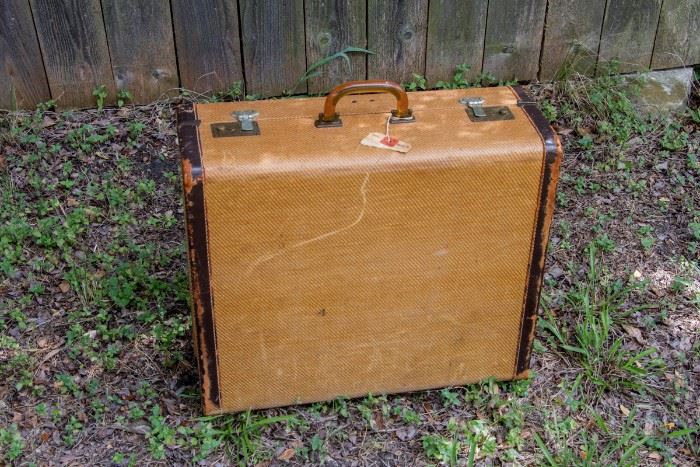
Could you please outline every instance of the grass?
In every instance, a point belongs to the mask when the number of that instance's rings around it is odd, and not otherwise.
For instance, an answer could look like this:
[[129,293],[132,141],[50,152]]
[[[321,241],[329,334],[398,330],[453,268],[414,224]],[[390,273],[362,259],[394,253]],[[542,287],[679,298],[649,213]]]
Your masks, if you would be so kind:
[[602,273],[596,257],[598,248],[595,242],[588,247],[588,269],[586,279],[576,284],[566,296],[566,304],[579,319],[571,330],[564,328],[563,324],[545,309],[545,317],[539,321],[540,329],[549,333],[548,343],[557,351],[565,351],[573,362],[584,372],[586,383],[599,395],[604,392],[625,389],[640,391],[645,389],[645,378],[651,373],[657,373],[663,369],[664,363],[656,357],[657,349],[649,348],[635,352],[623,348],[623,338],[614,334],[614,321],[619,321],[636,310],[621,310],[639,284],[624,284],[620,281],[612,281]]
[[[697,108],[672,117],[644,116],[636,112],[625,80],[612,72],[595,79],[574,75],[567,83],[531,85],[543,111],[561,135],[566,155],[558,194],[531,379],[506,384],[487,379],[480,384],[402,395],[385,395],[212,417],[200,417],[199,394],[192,357],[178,159],[171,107],[161,104],[143,108],[127,106],[121,109],[58,113],[50,101],[35,111],[0,114],[0,309],[0,463],[23,465],[74,456],[75,463],[133,465],[144,463],[185,464],[196,462],[247,465],[285,463],[315,465],[337,462],[449,465],[695,465],[700,457],[700,416],[698,398],[700,279],[697,253],[700,242],[700,171]],[[456,89],[489,83],[489,76],[467,79],[468,69],[461,66],[442,88]],[[246,99],[241,83],[208,100]],[[423,77],[415,76],[406,89],[429,87]]]

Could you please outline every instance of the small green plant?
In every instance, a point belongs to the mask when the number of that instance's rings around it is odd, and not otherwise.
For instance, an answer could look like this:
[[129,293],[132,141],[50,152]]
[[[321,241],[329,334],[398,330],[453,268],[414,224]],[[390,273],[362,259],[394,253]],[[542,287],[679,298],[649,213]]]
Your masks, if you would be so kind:
[[92,94],[95,98],[98,110],[103,110],[105,102],[108,96],[108,93],[105,85],[100,85],[93,90]]
[[558,110],[556,106],[549,100],[545,99],[540,104],[540,108],[543,114],[547,120],[551,123],[556,121],[558,117]]
[[65,427],[65,433],[63,437],[64,443],[69,447],[75,445],[75,436],[83,429],[83,425],[75,416],[71,416],[68,422]]
[[348,71],[352,71],[352,65],[349,54],[358,53],[368,55],[374,55],[374,52],[363,48],[350,46],[320,59],[309,66],[305,72],[297,81],[292,89],[285,92],[286,96],[293,94],[297,87],[303,83],[322,74],[322,68],[332,62],[338,59],[342,59],[346,65]]
[[411,81],[406,83],[402,83],[402,86],[405,90],[410,91],[425,90],[426,88],[427,82],[424,76],[413,72]]
[[461,64],[456,66],[456,70],[453,76],[452,81],[440,81],[436,82],[435,87],[438,89],[454,89],[465,88],[473,86],[465,76],[471,68],[468,64]]
[[259,443],[262,430],[270,426],[278,424],[284,424],[288,427],[293,427],[298,425],[302,422],[294,416],[288,415],[283,415],[271,417],[256,416],[249,411],[238,415],[220,415],[200,418],[199,422],[208,423],[213,427],[208,430],[208,437],[211,438],[210,445],[222,445],[227,446],[226,452],[231,461],[239,465],[254,465],[270,455]]
[[7,427],[0,427],[0,450],[3,454],[3,460],[10,462],[19,458],[23,451],[24,447],[24,441],[18,429],[17,425],[12,424]]
[[453,406],[457,406],[461,405],[458,393],[452,391],[448,388],[447,388],[440,391],[442,397],[444,401],[448,404]]
[[645,377],[663,367],[662,361],[655,357],[656,349],[651,347],[638,352],[624,349],[622,337],[616,337],[613,328],[615,317],[632,292],[632,286],[627,286],[619,281],[610,282],[601,272],[596,255],[597,249],[594,242],[588,246],[589,259],[587,280],[578,284],[567,297],[568,305],[580,318],[575,326],[570,338],[551,316],[539,321],[541,327],[555,339],[549,341],[552,345],[566,352],[580,364],[586,377],[586,381],[599,395],[604,391],[625,388],[641,391],[645,390]]
[[124,89],[118,89],[116,97],[116,101],[117,107],[121,108],[122,107],[133,100],[133,98],[131,94],[128,90]]
[[449,466],[456,466],[459,458],[459,453],[461,448],[461,444],[459,440],[445,438],[439,435],[425,435],[422,439],[422,443],[425,454],[428,458],[437,460]]
[[[561,422],[557,420],[556,416],[545,424],[545,429],[552,442],[546,444],[541,434],[535,433],[533,437],[544,462],[538,464],[553,467],[589,467],[607,465],[630,467],[640,465],[640,459],[637,452],[641,446],[648,442],[649,437],[642,435],[634,425],[634,413],[630,413],[621,429],[620,433],[612,433],[611,440],[603,442],[597,433],[586,430],[576,430],[576,424],[570,417]],[[596,413],[592,416],[602,428],[607,429],[605,422]],[[551,446],[556,446],[556,450],[552,450]]]
[[694,240],[699,241],[700,241],[700,222],[691,222],[688,224],[688,228]]
[[228,102],[239,101],[243,96],[243,82],[239,80],[232,83],[225,91],[219,92],[214,95],[211,100],[213,102]]
[[165,455],[165,450],[166,446],[175,444],[176,430],[167,424],[166,419],[161,413],[160,407],[156,404],[152,409],[152,413],[148,418],[150,425],[150,429],[147,436],[150,452],[154,459],[163,459]]
[[[599,77],[593,79],[575,73],[571,79],[557,83],[555,94],[564,98],[557,101],[560,108],[560,114],[573,125],[591,128],[597,133],[610,138],[620,144],[627,144],[633,134],[643,131],[646,127],[646,120],[636,109],[631,99],[638,91],[639,85],[618,74],[619,63],[612,61],[605,68]],[[579,141],[584,149],[590,148],[589,140]]]
[[654,230],[652,226],[647,225],[643,225],[638,230],[640,237],[640,242],[645,251],[647,251],[651,249],[655,242],[655,238],[652,234],[653,230]]
[[677,151],[685,148],[688,143],[688,134],[678,122],[672,122],[666,126],[660,142],[663,149],[670,151]]

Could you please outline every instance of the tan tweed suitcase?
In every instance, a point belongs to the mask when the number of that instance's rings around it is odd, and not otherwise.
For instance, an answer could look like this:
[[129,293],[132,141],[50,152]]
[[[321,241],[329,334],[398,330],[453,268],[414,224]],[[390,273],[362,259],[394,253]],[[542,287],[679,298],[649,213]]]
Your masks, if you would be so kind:
[[394,393],[470,383],[492,376],[503,381],[527,375],[561,151],[557,136],[520,86],[406,93],[394,82],[350,82],[334,89],[328,97],[186,105],[178,111],[178,131],[181,145],[195,337],[205,413],[209,414],[382,393]]

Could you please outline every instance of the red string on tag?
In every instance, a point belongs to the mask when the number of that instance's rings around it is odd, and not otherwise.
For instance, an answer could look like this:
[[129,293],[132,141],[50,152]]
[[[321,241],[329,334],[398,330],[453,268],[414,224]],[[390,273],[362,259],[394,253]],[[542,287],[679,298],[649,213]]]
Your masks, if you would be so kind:
[[381,141],[381,143],[387,146],[392,147],[396,145],[399,142],[398,138],[394,138],[387,135]]

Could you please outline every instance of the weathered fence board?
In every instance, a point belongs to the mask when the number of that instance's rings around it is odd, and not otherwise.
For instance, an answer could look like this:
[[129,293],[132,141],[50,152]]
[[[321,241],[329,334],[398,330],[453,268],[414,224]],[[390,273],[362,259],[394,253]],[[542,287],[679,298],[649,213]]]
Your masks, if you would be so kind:
[[[466,64],[471,68],[463,75],[468,80],[488,71],[500,80],[564,79],[569,72],[602,73],[611,59],[620,59],[622,72],[700,64],[700,0],[194,0],[0,0],[0,108],[27,108],[53,97],[61,108],[95,106],[94,88],[104,84],[112,104],[117,89],[126,89],[134,96],[133,103],[147,103],[178,87],[201,93],[234,95],[234,91],[263,96],[325,92],[342,81],[361,79],[388,79],[410,84],[415,73],[425,76],[429,87],[452,79],[457,65]],[[368,48],[376,54],[349,53],[350,64],[337,57],[314,70],[319,73],[301,80],[308,68],[348,47]]]
[[678,0],[672,1],[668,0],[663,3],[661,11],[651,66],[655,68],[667,68],[691,65],[700,62],[700,0]]
[[186,89],[202,93],[227,90],[237,82],[243,82],[243,77],[239,29],[238,6],[236,0],[198,0],[195,4],[190,0],[171,0],[174,32],[181,86]]
[[50,95],[36,33],[28,0],[2,0],[0,4],[0,108],[27,108],[50,99]]
[[426,77],[429,83],[433,85],[440,80],[447,81],[451,80],[458,65],[465,64],[469,66],[469,71],[465,74],[465,78],[474,78],[482,71],[482,67],[488,0],[477,0],[466,2],[462,0],[431,0],[429,7],[427,36]]
[[377,53],[368,57],[368,79],[388,79],[400,82],[411,81],[413,73],[425,75],[425,66],[427,15],[428,0],[416,0],[412,1],[398,0],[368,0],[368,43],[369,49]]
[[306,82],[297,82],[306,70],[303,0],[239,0],[243,43],[243,54],[247,92],[267,96],[280,95],[284,93],[304,93],[308,90]]
[[601,74],[605,69],[605,64],[613,59],[620,60],[619,72],[629,72],[647,69],[650,65],[654,46],[655,32],[657,28],[662,0],[608,0],[604,23],[601,38],[600,51],[597,72]]
[[489,4],[485,42],[483,69],[501,80],[509,80],[513,79],[524,80],[536,79],[537,75],[545,16],[546,0],[490,0]]
[[113,73],[117,89],[129,90],[135,100],[145,102],[156,100],[169,90],[179,86],[169,0],[101,0]]
[[[367,48],[366,27],[366,0],[319,0],[305,2],[306,34],[306,61],[309,66],[348,47]],[[366,57],[364,53],[349,53],[350,63],[341,58],[337,58],[327,64],[319,68],[320,75],[308,80],[308,89],[311,94],[326,92],[336,85],[346,81],[364,79],[366,75]]]
[[90,107],[95,105],[95,99],[92,93],[97,86],[104,85],[110,97],[105,102],[110,103],[114,101],[115,89],[100,4],[100,0],[30,0],[52,98],[57,100],[62,107]]
[[566,77],[569,73],[574,72],[590,75],[594,73],[600,41],[600,37],[604,16],[606,0],[549,0],[547,11],[544,40],[540,66],[540,79],[553,79],[559,77]]

